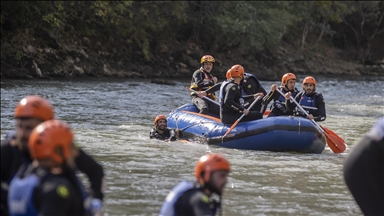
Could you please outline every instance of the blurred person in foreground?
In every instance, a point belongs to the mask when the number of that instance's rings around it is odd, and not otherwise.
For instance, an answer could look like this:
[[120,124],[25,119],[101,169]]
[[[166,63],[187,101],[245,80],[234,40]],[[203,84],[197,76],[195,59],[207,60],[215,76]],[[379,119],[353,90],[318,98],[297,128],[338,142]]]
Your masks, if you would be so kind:
[[351,150],[344,162],[344,178],[347,186],[364,215],[384,215],[384,117],[381,117],[374,125],[369,132],[365,134],[362,138]]
[[[203,156],[198,160],[195,169],[196,182],[188,181],[185,180],[181,182],[172,189],[167,196],[161,208],[160,215],[165,216],[173,215],[180,216],[215,216],[219,208],[221,209],[221,197],[227,182],[227,178],[230,171],[230,165],[226,158],[220,154],[212,153]],[[213,198],[215,193],[219,197],[218,201]]]

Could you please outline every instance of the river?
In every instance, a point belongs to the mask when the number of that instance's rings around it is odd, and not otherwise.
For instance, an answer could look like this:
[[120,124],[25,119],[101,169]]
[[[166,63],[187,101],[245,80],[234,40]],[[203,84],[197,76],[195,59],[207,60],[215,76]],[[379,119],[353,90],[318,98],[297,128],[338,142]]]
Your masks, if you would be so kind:
[[[176,85],[163,85],[152,83],[150,79],[92,78],[83,78],[63,80],[1,80],[1,135],[14,128],[13,111],[19,100],[28,95],[37,94],[50,100],[55,109],[56,117],[67,122],[74,129],[76,143],[103,165],[106,174],[105,215],[158,215],[163,201],[170,189],[181,180],[194,180],[194,166],[199,157],[208,152],[222,153],[230,162],[232,170],[223,197],[223,215],[363,215],[345,185],[342,174],[343,162],[351,147],[359,141],[363,134],[368,131],[378,118],[384,115],[384,77],[314,76],[317,80],[317,90],[324,94],[328,119],[320,124],[332,130],[345,140],[348,147],[343,154],[334,154],[327,145],[322,154],[307,154],[253,151],[221,148],[197,143],[175,141],[170,143],[149,139],[148,135],[156,115],[161,114],[166,115],[177,107],[190,102],[189,92],[184,87],[189,85],[189,80],[171,80]],[[268,93],[271,85],[280,81],[261,81]],[[301,83],[296,83],[296,88],[301,89]],[[301,82],[305,76],[297,76]]]

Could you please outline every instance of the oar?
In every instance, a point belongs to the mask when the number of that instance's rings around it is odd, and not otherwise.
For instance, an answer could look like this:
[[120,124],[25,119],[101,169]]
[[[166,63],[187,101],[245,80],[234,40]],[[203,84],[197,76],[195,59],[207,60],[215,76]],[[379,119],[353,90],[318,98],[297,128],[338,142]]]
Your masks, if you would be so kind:
[[[216,104],[216,105],[220,106],[220,103],[206,96],[203,96],[204,99],[211,101],[211,102]],[[196,93],[194,94],[198,94],[198,92],[188,87],[185,88],[190,91]]]
[[[225,136],[226,137],[241,120],[245,115],[246,114],[242,114],[239,119],[237,119],[235,123],[230,127],[222,138],[222,143]],[[261,97],[262,96],[258,96],[252,103],[248,108],[249,111],[256,103]]]
[[265,110],[264,114],[262,115],[268,116],[270,114],[271,110]]
[[[310,119],[313,124],[318,127],[321,132],[325,135],[327,142],[329,146],[334,153],[341,153],[345,151],[346,147],[344,140],[335,133],[329,129],[321,126],[315,121],[312,119]],[[306,114],[306,116],[309,116],[308,111],[307,113],[291,95],[290,97],[291,101],[292,101],[299,107],[302,112]],[[284,93],[280,90],[277,87],[276,89],[283,97],[284,95]]]

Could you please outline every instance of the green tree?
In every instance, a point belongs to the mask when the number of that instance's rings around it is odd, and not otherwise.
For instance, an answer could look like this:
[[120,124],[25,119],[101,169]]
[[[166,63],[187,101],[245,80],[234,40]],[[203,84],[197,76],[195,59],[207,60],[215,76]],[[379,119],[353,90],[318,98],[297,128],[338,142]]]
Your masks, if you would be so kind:
[[275,48],[277,44],[281,41],[282,37],[286,32],[288,26],[292,24],[293,16],[286,10],[287,4],[286,2],[224,2],[223,5],[218,12],[219,12],[215,19],[219,26],[221,31],[218,35],[222,41],[226,41],[226,44],[224,44],[222,50],[229,49],[237,46],[246,47],[256,50],[262,50],[265,48]]

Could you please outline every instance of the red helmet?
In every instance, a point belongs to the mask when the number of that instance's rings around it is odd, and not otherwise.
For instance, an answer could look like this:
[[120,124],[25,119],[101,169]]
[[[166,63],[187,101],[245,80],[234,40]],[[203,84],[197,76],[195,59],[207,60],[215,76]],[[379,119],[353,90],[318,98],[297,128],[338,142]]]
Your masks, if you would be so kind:
[[31,154],[32,158],[37,159],[46,159],[48,158],[62,165],[70,156],[71,146],[73,142],[73,134],[67,124],[61,121],[57,120],[49,120],[42,123],[35,127],[31,133],[29,140],[28,147]]
[[158,115],[155,119],[154,121],[154,125],[156,125],[158,120],[163,119],[167,121],[166,116],[162,115]]
[[231,78],[231,73],[230,68],[226,73],[226,78],[229,79]]
[[286,84],[287,81],[292,79],[296,80],[296,76],[292,73],[285,73],[287,74],[283,75],[282,80],[282,84]]
[[[214,171],[221,170],[230,171],[230,165],[226,158],[225,158],[220,154],[214,153],[210,153],[212,154],[207,154],[201,157],[198,161],[195,168],[195,176],[197,179],[199,183],[203,185],[204,183],[209,182],[211,174]],[[204,172],[204,180],[201,174]]]
[[28,96],[22,99],[18,104],[15,109],[15,110],[14,114],[15,118],[38,118],[44,121],[53,119],[54,118],[54,114],[52,105],[46,100],[39,96],[32,95],[34,96]]
[[312,76],[308,76],[303,80],[302,84],[304,85],[305,83],[309,83],[314,85],[316,88],[316,81]]
[[240,65],[235,65],[231,67],[230,71],[231,77],[239,77],[243,78],[244,76],[244,68]]
[[201,64],[203,64],[205,62],[209,62],[214,63],[215,61],[215,59],[210,55],[204,55],[201,59]]

